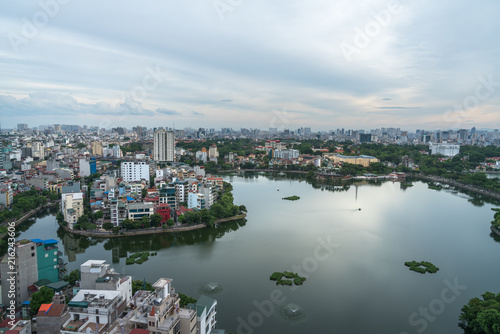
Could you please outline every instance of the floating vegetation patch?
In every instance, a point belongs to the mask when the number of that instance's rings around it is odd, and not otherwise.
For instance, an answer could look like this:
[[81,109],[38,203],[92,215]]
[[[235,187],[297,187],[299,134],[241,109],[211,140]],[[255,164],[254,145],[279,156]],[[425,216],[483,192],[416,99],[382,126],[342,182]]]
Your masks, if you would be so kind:
[[427,273],[435,273],[440,269],[432,264],[432,263],[424,261],[419,262],[415,261],[410,261],[412,262],[405,262],[405,266],[409,267],[410,270],[423,274]]
[[302,277],[297,274],[292,272],[285,271],[283,272],[275,272],[270,276],[270,280],[275,281],[277,285],[289,286],[296,285],[301,285],[306,281],[306,277]]
[[155,251],[155,253],[143,252],[138,252],[140,253],[135,253],[130,256],[126,258],[126,265],[139,264],[141,264],[147,261],[148,260],[150,255],[153,256],[157,254]]

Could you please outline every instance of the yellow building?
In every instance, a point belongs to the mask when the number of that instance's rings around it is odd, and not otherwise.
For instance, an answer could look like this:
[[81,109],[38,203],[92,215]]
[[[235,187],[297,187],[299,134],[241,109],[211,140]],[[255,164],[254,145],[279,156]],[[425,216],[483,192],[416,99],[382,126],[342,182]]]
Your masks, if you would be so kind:
[[82,193],[67,193],[62,195],[61,202],[62,210],[64,217],[64,221],[68,222],[68,227],[72,229],[82,215],[84,210],[83,195]]
[[103,156],[103,146],[101,142],[92,142],[92,154],[96,156]]
[[372,156],[361,155],[357,156],[346,156],[333,153],[326,153],[322,155],[327,158],[334,163],[348,163],[358,165],[362,165],[363,167],[367,167],[372,163],[376,162],[380,162],[380,160]]

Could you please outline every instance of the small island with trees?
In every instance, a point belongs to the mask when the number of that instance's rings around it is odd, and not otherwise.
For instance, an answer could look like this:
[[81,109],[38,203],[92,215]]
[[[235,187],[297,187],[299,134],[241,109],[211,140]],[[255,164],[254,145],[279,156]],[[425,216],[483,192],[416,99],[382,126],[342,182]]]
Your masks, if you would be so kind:
[[300,199],[300,197],[295,195],[293,196],[292,196],[281,198],[284,200],[295,201]]
[[419,262],[415,261],[410,261],[412,262],[405,262],[405,266],[409,267],[410,270],[413,271],[423,274],[427,273],[435,273],[440,269],[431,263],[424,261]]
[[306,278],[300,276],[296,273],[285,271],[283,272],[275,272],[270,276],[270,280],[275,281],[277,285],[292,286],[293,284],[298,285],[302,285],[306,280]]

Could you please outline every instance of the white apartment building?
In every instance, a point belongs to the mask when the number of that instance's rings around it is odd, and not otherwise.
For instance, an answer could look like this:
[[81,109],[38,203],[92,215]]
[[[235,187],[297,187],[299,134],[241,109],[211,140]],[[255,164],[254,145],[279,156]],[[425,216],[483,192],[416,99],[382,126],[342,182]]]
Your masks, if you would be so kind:
[[452,157],[459,154],[460,150],[460,145],[443,143],[430,143],[429,145],[431,150],[431,154],[435,155],[436,154],[441,154],[445,156]]
[[145,162],[121,162],[121,176],[123,180],[127,182],[131,182],[145,180],[149,183],[149,165]]
[[205,208],[205,199],[204,195],[199,193],[193,192],[189,192],[188,197],[188,209],[190,209],[195,208],[200,210]]

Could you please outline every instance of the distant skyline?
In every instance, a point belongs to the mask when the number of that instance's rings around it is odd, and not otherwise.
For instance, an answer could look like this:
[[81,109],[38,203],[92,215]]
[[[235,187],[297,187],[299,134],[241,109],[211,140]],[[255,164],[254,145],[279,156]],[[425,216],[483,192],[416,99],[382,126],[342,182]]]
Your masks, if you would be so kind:
[[104,127],[170,127],[241,128],[287,128],[310,127],[314,130],[396,128],[413,131],[417,129],[500,128],[500,24],[497,17],[500,7],[499,1],[487,0],[481,2],[412,0],[399,1],[365,0],[358,1],[294,0],[260,1],[198,0],[183,2],[153,0],[149,2],[44,0],[37,2],[22,0],[6,0],[0,6],[0,68],[0,120],[3,128],[16,128],[18,123],[27,123],[31,127],[41,124],[73,124]]

